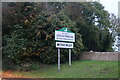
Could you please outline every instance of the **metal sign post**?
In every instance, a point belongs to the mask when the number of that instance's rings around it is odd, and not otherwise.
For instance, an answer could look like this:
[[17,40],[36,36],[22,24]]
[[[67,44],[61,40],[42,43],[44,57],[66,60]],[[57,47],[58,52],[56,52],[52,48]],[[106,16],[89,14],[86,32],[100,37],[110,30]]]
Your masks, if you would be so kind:
[[69,49],[69,67],[71,67],[71,49]]
[[60,70],[60,49],[58,47],[58,73]]

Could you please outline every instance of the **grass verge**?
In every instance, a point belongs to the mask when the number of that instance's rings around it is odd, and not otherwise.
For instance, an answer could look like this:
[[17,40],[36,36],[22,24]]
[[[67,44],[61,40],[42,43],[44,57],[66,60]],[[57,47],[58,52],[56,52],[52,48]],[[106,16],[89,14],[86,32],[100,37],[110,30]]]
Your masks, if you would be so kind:
[[53,65],[48,65],[44,67],[40,67],[38,70],[26,71],[28,72],[22,71],[21,72],[17,71],[13,72],[13,75],[22,76],[22,75],[25,76],[29,76],[29,78],[118,78],[118,61],[74,61],[73,60],[72,65],[69,69],[68,63],[62,64],[61,65],[61,69],[59,73],[57,69],[57,64]]

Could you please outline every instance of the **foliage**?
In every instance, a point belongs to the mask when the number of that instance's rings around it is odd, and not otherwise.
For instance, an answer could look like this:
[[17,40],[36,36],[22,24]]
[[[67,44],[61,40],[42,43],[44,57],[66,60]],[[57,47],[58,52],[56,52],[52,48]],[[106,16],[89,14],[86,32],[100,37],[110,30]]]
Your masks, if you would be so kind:
[[13,63],[15,62],[10,59],[12,58],[4,57],[2,60],[2,64],[1,67],[2,65],[2,70],[16,70],[16,68],[17,64]]
[[[3,48],[4,52],[4,54],[11,58],[12,59],[16,62],[19,63],[27,61],[29,61],[31,56],[40,56],[41,61],[44,63],[56,63],[57,61],[57,49],[55,48],[54,31],[63,27],[67,27],[72,31],[76,33],[76,41],[74,50],[72,50],[73,56],[74,54],[73,59],[77,59],[79,58],[78,54],[79,56],[80,49],[82,49],[83,48],[81,36],[78,32],[77,34],[78,29],[77,31],[78,28],[74,27],[76,26],[75,22],[71,21],[63,12],[59,12],[58,14],[48,15],[50,14],[44,14],[46,13],[39,15],[35,16],[34,20],[30,21],[32,22],[32,25],[30,26],[23,26],[17,25],[13,26],[13,31],[11,31],[11,35],[9,36],[5,36],[4,38],[6,42],[6,46]],[[61,54],[61,62],[63,62],[67,61],[67,56],[68,52],[66,49],[65,51],[61,51],[65,54]]]
[[[108,31],[111,27],[111,25],[109,19],[109,14],[100,3],[96,2],[92,3],[30,3],[26,2],[24,3],[4,3],[3,6],[3,41],[4,39],[3,46],[3,57],[6,58],[8,57],[13,61],[17,63],[23,63],[30,60],[31,58],[32,60],[34,55],[35,56],[40,59],[38,59],[38,60],[44,63],[57,63],[57,48],[56,50],[55,45],[54,35],[55,30],[61,29],[62,27],[66,27],[71,31],[75,33],[76,37],[76,41],[74,44],[74,49],[72,49],[72,59],[75,60],[79,58],[79,55],[81,51],[91,51],[89,50],[98,51],[112,51],[112,45],[113,39],[112,34]],[[61,52],[61,62],[66,62],[68,59],[68,50],[66,49],[62,49]],[[10,17],[9,19],[7,18]]]
[[[110,14],[110,20],[109,18],[111,25],[110,23],[111,26],[110,31],[112,35],[112,36],[114,39],[115,43],[113,45],[114,51],[117,51],[117,49],[115,48],[119,47],[119,40],[118,42],[119,38],[120,27],[119,22],[119,18],[117,18],[114,14]],[[118,35],[118,39],[117,37]],[[117,44],[116,45],[116,43],[117,43]]]
[[[91,51],[89,50],[98,51],[109,51],[113,48],[111,48],[113,42],[113,38],[109,32],[109,28],[111,28],[111,25],[109,19],[109,13],[105,11],[103,6],[99,3],[95,2],[91,3],[68,3],[68,5],[65,10],[66,10],[66,14],[69,15],[70,19],[74,20],[76,23],[78,29],[79,27],[79,31],[78,31],[82,36],[84,48],[83,50],[86,51]],[[106,38],[107,36],[107,35],[111,38]],[[108,43],[106,44],[105,40],[106,42],[108,39]],[[110,46],[106,48],[105,47],[105,46]],[[105,44],[107,45],[104,45]]]

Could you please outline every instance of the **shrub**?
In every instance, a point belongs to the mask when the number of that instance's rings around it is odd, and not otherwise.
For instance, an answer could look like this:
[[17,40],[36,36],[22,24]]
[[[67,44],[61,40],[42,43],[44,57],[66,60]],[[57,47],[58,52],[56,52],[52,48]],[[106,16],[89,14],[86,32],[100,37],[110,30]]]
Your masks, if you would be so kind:
[[[63,27],[66,27],[76,34],[76,41],[74,45],[74,49],[72,49],[73,60],[74,59],[78,59],[79,55],[78,57],[80,51],[83,47],[81,36],[78,32],[79,29],[76,27],[76,23],[75,22],[70,20],[67,16],[67,14],[66,16],[62,10],[61,12],[52,15],[46,14],[37,15],[33,20],[31,20],[32,25],[31,26],[15,25],[13,26],[13,30],[9,36],[4,36],[4,38],[6,42],[6,44],[3,49],[3,54],[7,55],[7,57],[11,58],[13,60],[17,63],[19,64],[24,62],[29,61],[31,56],[39,56],[42,62],[45,63],[57,63],[57,49],[55,47],[54,33],[56,29],[57,30]],[[68,50],[64,49],[62,49],[61,52],[61,62],[66,62],[68,59]]]

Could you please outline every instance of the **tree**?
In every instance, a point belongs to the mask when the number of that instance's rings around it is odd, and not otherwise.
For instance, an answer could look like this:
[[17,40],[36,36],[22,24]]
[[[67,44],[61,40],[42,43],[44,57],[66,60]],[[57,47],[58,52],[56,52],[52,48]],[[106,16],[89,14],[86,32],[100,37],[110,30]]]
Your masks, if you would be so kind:
[[[77,27],[76,29],[76,24],[73,20],[72,22],[67,15],[65,15],[63,11],[61,11],[55,14],[49,14],[45,11],[46,12],[37,15],[32,19],[29,21],[33,24],[28,25],[24,25],[18,24],[20,25],[15,25],[12,27],[11,34],[9,36],[5,36],[4,38],[6,42],[6,46],[5,44],[3,51],[4,55],[6,55],[14,61],[18,63],[19,63],[30,60],[33,56],[35,59],[35,56],[40,58],[39,59],[44,63],[56,63],[57,61],[57,49],[55,48],[54,31],[63,27],[68,27],[71,31],[76,33],[76,40],[77,38],[75,45],[74,50],[72,50],[73,59],[78,59],[79,57],[80,50],[83,48],[81,36],[78,32]],[[61,51],[65,54],[61,54],[61,62],[63,62],[67,61],[68,54],[68,50],[63,50]],[[8,49],[10,50],[7,50]],[[19,55],[21,56],[18,56]]]
[[[84,51],[88,50],[87,51],[93,50],[96,51],[107,51],[109,50],[103,49],[105,45],[103,45],[104,43],[104,38],[105,40],[108,34],[110,36],[112,35],[107,33],[109,33],[109,28],[111,27],[109,19],[109,14],[108,12],[104,10],[104,8],[100,3],[96,2],[92,2],[90,3],[68,3],[67,7],[66,8],[66,14],[69,15],[70,19],[74,20],[76,22],[77,26],[78,29],[79,27],[79,33],[82,35],[83,43],[85,47],[84,46]],[[111,36],[111,38],[111,39],[108,45],[110,46],[108,47],[112,47],[112,45],[110,45],[113,41]],[[104,36],[105,34],[106,36]]]
[[[88,3],[30,3],[27,2],[23,3],[3,3],[7,5],[7,7],[3,13],[8,12],[8,14],[3,14],[3,29],[4,27],[3,33],[4,31],[3,40],[4,40],[3,47],[3,56],[8,57],[14,61],[18,63],[31,60],[36,58],[42,62],[45,63],[56,63],[57,61],[57,49],[55,48],[54,31],[60,29],[64,27],[67,27],[68,29],[76,34],[76,41],[74,44],[74,49],[72,49],[72,59],[76,60],[77,58],[78,60],[81,51],[91,51],[89,50],[98,51],[111,51],[112,46],[113,38],[109,30],[111,26],[109,19],[109,14],[100,3],[96,2]],[[62,49],[61,60],[62,62],[66,62],[68,57],[68,50],[64,49]],[[9,30],[9,34],[5,32],[7,32],[5,26],[10,29]],[[10,15],[10,20],[6,20]],[[9,22],[6,25],[5,22]],[[5,8],[3,5],[3,9]],[[15,19],[15,21],[11,20]]]

